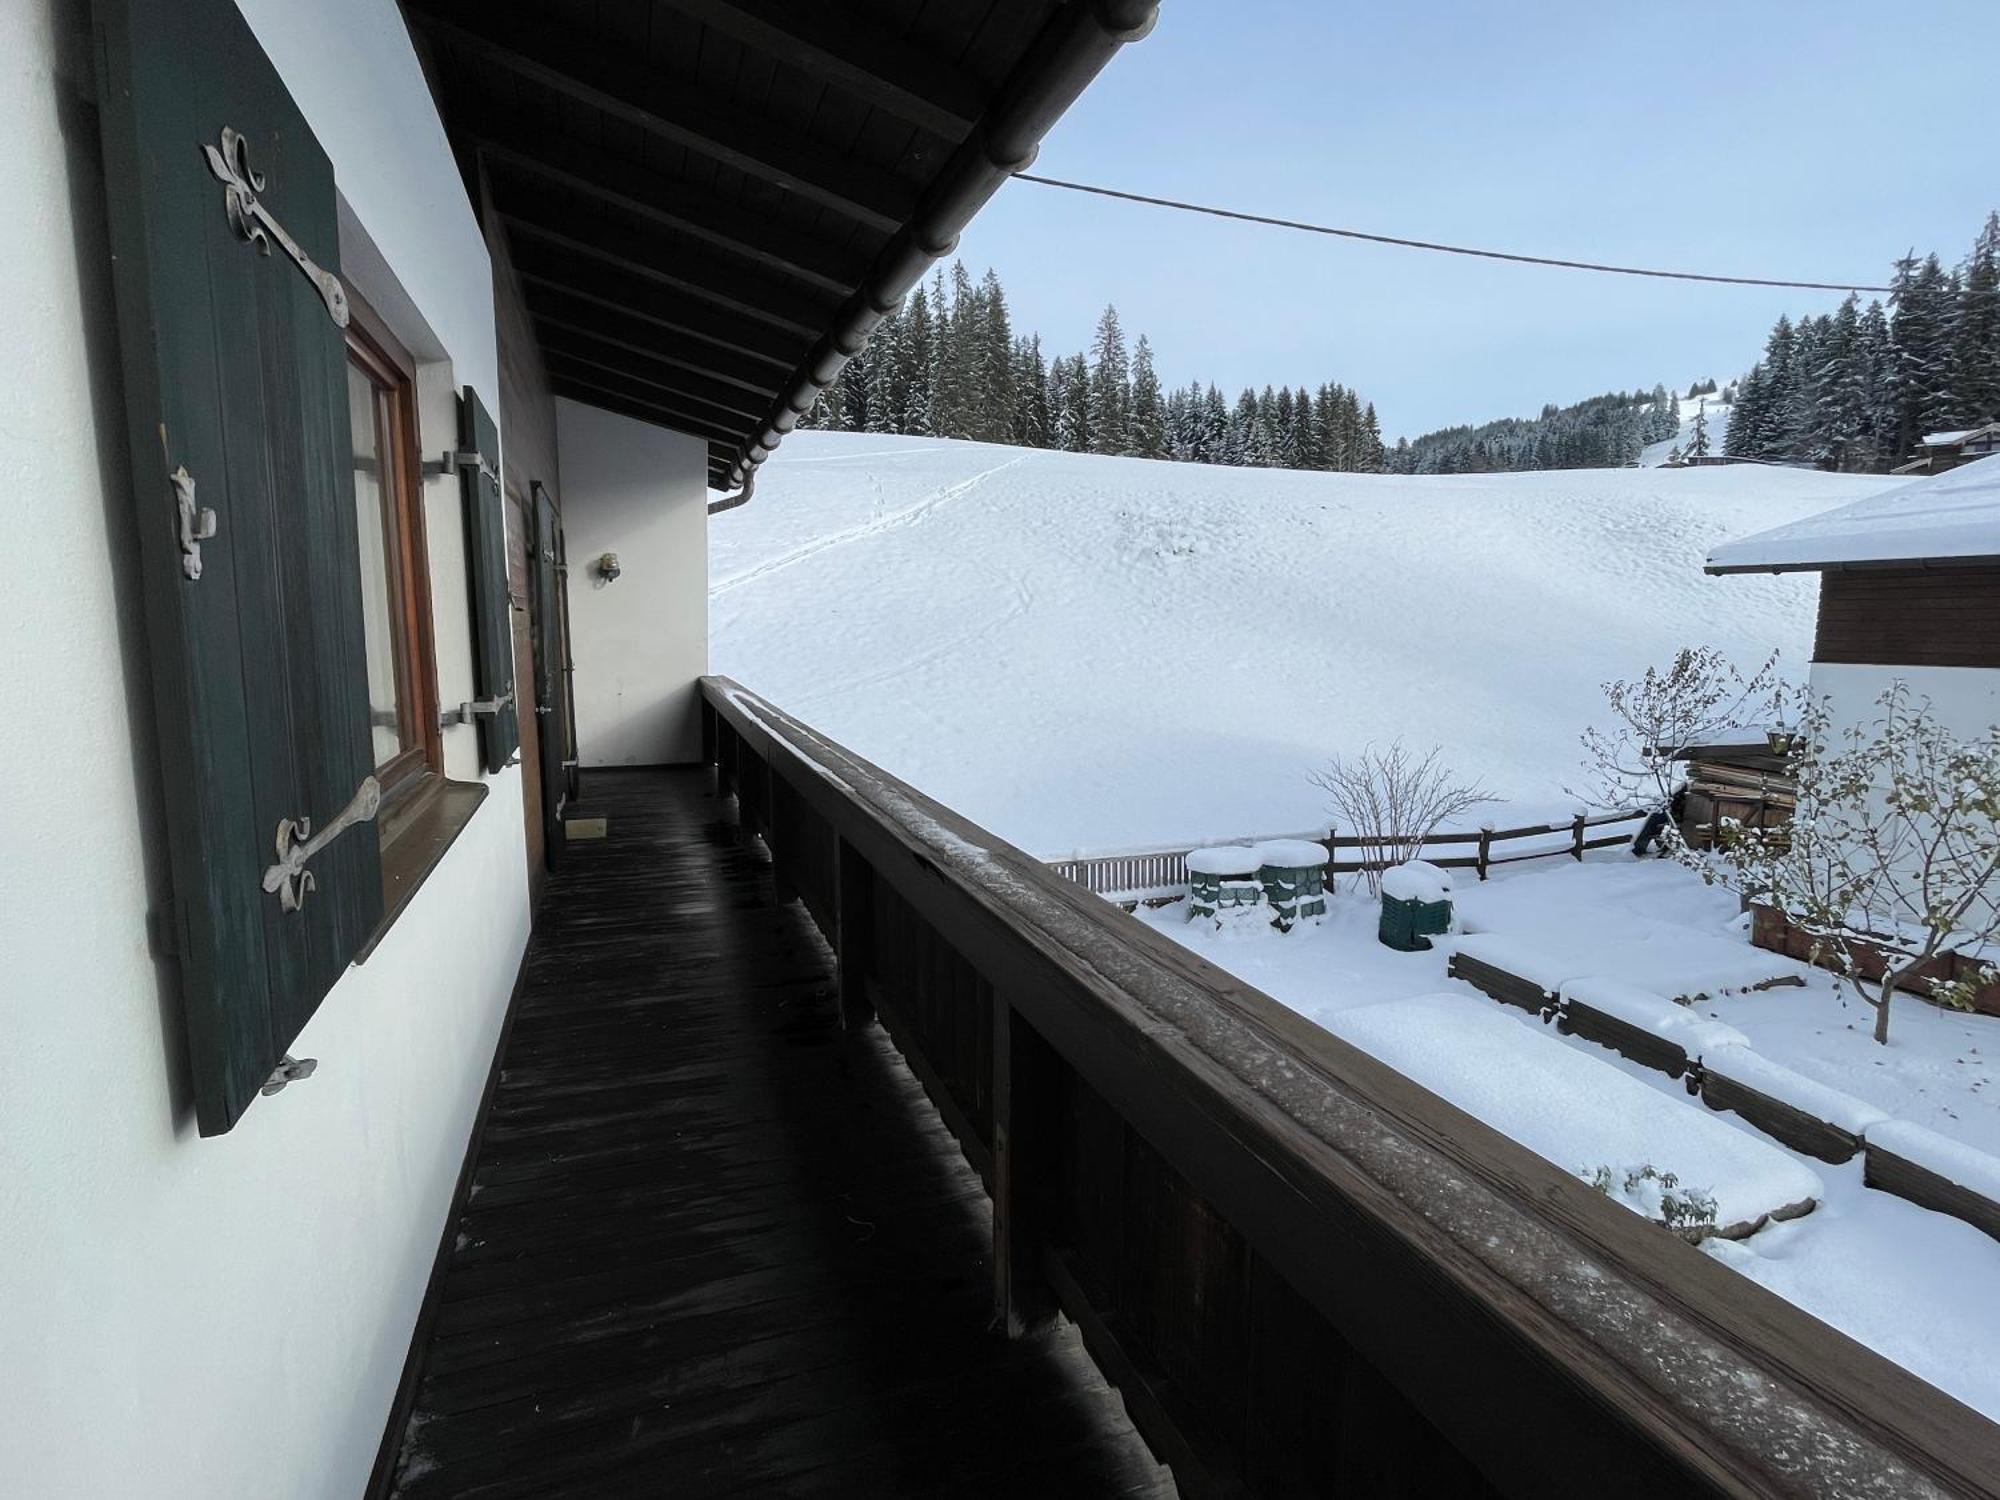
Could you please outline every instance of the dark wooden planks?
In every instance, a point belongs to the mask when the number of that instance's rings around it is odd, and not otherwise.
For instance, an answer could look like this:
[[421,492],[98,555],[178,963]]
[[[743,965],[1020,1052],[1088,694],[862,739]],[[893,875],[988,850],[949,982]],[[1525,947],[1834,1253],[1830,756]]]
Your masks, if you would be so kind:
[[2000,566],[1963,565],[1928,568],[1873,568],[1829,571],[1822,574],[1814,660],[1820,662],[1989,668],[2000,666]]
[[992,1324],[989,1211],[980,1185],[878,1028],[841,1029],[829,955],[799,905],[775,903],[768,868],[724,820],[707,772],[592,772],[578,813],[609,818],[606,840],[575,843],[549,884],[496,1084],[437,1283],[391,1493],[413,1497],[593,1494],[1170,1494],[1170,1489],[1071,1331],[1062,1325],[1010,1342]]

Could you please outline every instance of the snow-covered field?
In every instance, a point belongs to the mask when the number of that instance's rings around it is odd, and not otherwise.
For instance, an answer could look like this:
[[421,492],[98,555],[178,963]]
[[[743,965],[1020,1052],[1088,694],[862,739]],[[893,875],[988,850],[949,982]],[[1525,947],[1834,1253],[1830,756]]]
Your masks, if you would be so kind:
[[[1568,814],[1580,730],[1603,714],[1600,683],[1666,660],[1682,645],[1712,645],[1749,664],[1777,646],[1801,670],[1810,644],[1816,585],[1810,576],[1706,578],[1700,564],[1713,545],[1877,493],[1885,481],[1756,466],[1413,478],[1218,469],[920,439],[804,432],[764,470],[755,502],[711,523],[712,665],[982,824],[1044,859],[1178,842],[1181,848],[1327,826],[1310,771],[1329,755],[1395,739],[1430,747],[1511,804],[1501,822]],[[1993,1417],[2000,1418],[2000,1301],[1967,1290],[2000,1286],[2000,1245],[1966,1224],[1862,1186],[1860,1160],[1832,1167],[1790,1151],[1733,1114],[1712,1114],[1673,1080],[1497,1005],[1445,974],[1445,951],[1403,955],[1375,943],[1375,903],[1343,890],[1320,926],[1223,934],[1188,925],[1179,906],[1141,918],[1556,1160],[1567,1169],[1654,1165],[1714,1191],[1724,1220],[1816,1198],[1812,1212],[1707,1251]],[[1466,925],[1563,967],[1653,991],[1642,1003],[1699,995],[1688,1023],[1797,1074],[1796,1084],[2000,1154],[2000,1021],[1902,1003],[1886,1050],[1823,974],[1798,987],[1738,992],[1797,964],[1749,948],[1732,901],[1676,866],[1610,853],[1527,865],[1461,896]],[[1508,1077],[1535,1075],[1526,1105]]]
[[[1967,1287],[2000,1287],[2000,1245],[1970,1225],[1863,1186],[1861,1158],[1836,1167],[1789,1150],[1734,1114],[1712,1112],[1675,1080],[1492,1000],[1446,974],[1450,937],[1431,952],[1399,953],[1376,942],[1377,903],[1344,884],[1321,923],[1282,933],[1245,924],[1228,933],[1186,919],[1185,902],[1139,912],[1139,918],[1570,1170],[1602,1163],[1625,1169],[1647,1161],[1715,1194],[1725,1222],[1732,1193],[1768,1210],[1792,1190],[1771,1155],[1820,1185],[1817,1207],[1799,1219],[1768,1224],[1743,1241],[1706,1240],[1706,1252],[1999,1421],[2000,1364],[1989,1355],[2000,1335],[2000,1299],[1966,1297]],[[1869,1039],[1872,1015],[1840,995],[1830,976],[1747,946],[1732,898],[1668,861],[1637,861],[1614,849],[1579,864],[1561,858],[1504,869],[1483,886],[1461,873],[1456,899],[1461,921],[1560,966],[1565,953],[1635,982],[1669,985],[1704,966],[1721,979],[1796,974],[1806,985],[1718,994],[1689,1008],[1689,1019],[1734,1028],[1758,1055],[1897,1117],[2000,1154],[2000,1019],[1944,1012],[1913,998],[1898,1002],[1888,1048]],[[1718,1145],[1718,1130],[1739,1137],[1746,1159]],[[1663,963],[1661,939],[1677,934],[1682,951]]]
[[1666,659],[1682,644],[1712,644],[1748,661],[1779,645],[1801,667],[1810,645],[1815,584],[1809,576],[1706,578],[1700,562],[1714,544],[1879,490],[1883,481],[1758,467],[1413,478],[1225,469],[914,438],[797,433],[762,472],[755,501],[711,523],[712,665],[998,833],[1043,857],[1324,827],[1323,797],[1305,776],[1330,753],[1393,740],[1442,745],[1452,763],[1512,802],[1502,819],[1566,814],[1579,730],[1603,709],[1599,683]]

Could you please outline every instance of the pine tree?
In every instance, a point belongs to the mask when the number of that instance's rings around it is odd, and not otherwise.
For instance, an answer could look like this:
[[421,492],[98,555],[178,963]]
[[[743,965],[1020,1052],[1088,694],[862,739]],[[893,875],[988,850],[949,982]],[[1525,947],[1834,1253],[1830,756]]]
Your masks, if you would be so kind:
[[1385,455],[1383,442],[1374,404],[1370,402],[1366,406],[1362,417],[1361,440],[1361,449],[1356,467],[1359,471],[1373,473],[1383,472]]
[[1955,408],[1949,385],[1953,289],[1934,253],[1919,263],[1912,254],[1898,261],[1891,295],[1892,335],[1896,354],[1895,377],[1898,420],[1894,450],[1899,455],[1912,453],[1923,436],[1949,423]]
[[[1686,453],[1688,458],[1704,458],[1710,455],[1710,445],[1705,398],[1697,398],[1699,402],[1696,414],[1691,425],[1690,437]],[[1675,454],[1679,457],[1681,449],[1675,448]]]
[[1080,452],[1093,451],[1091,424],[1091,383],[1089,369],[1084,356],[1079,353],[1057,361],[1058,376],[1056,384],[1060,392],[1058,446],[1066,451]]
[[971,425],[976,435],[989,442],[1015,441],[1016,392],[1013,338],[1005,298],[996,273],[988,267],[975,298],[973,334],[976,344],[973,361],[974,417]]
[[902,432],[923,435],[932,434],[932,392],[936,353],[932,301],[924,286],[920,283],[912,292],[903,313],[900,332],[903,351],[905,384],[902,407]]
[[886,315],[869,336],[868,347],[870,353],[867,432],[895,434],[907,431],[907,352],[904,342],[900,307]]
[[1949,359],[1950,381],[1962,419],[1970,425],[2000,420],[2000,211],[1990,214],[1959,274],[1959,294]]
[[1048,373],[1038,334],[1016,341],[1015,372],[1015,398],[1016,402],[1015,441],[1031,447],[1046,448],[1053,445]]
[[1159,458],[1166,456],[1166,443],[1160,385],[1155,371],[1151,347],[1147,336],[1140,334],[1134,350],[1131,373],[1130,451],[1138,457]]
[[1831,318],[1819,342],[1818,367],[1814,381],[1813,440],[1809,456],[1820,466],[1838,471],[1855,467],[1863,451],[1863,374],[1858,297],[1850,294]]
[[1089,374],[1089,407],[1090,451],[1102,454],[1124,454],[1131,450],[1131,390],[1128,358],[1124,338],[1115,306],[1107,305],[1099,320],[1093,341]]
[[1894,380],[1895,356],[1888,318],[1880,300],[1871,300],[1858,323],[1856,360],[1859,374],[1861,451],[1853,467],[1876,471],[1889,466],[1898,425]]

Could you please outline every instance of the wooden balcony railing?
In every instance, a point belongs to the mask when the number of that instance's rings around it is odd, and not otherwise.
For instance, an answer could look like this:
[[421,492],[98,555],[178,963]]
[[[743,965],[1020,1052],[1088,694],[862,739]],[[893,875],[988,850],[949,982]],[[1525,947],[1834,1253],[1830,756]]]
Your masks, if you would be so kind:
[[854,1026],[878,1015],[988,1186],[994,1209],[993,1296],[1010,1330],[1066,1312],[1186,1495],[1394,1494],[1909,1495],[2000,1492],[2000,1428],[1232,978],[727,679],[703,680],[705,755],[837,954],[843,1015]]

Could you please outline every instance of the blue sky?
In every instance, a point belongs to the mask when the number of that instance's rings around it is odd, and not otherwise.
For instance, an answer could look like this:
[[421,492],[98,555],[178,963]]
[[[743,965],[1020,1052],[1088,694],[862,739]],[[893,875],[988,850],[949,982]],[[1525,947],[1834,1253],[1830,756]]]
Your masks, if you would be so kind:
[[[1431,3],[1391,6],[1276,0],[1166,0],[1153,36],[1125,50],[1045,142],[1036,171],[1110,186],[1388,233],[1599,261],[1814,280],[1880,282],[1908,246],[1959,257],[2000,195],[1993,145],[2000,136],[2000,4],[1749,0],[1707,6]],[[963,236],[961,255],[1002,274],[1017,322],[1060,352],[1083,345],[1104,302],[1116,302],[1129,334],[1150,334],[1163,380],[1212,379],[1224,386],[1340,379],[1374,401],[1390,437],[1633,386],[1737,374],[1754,359],[1775,316],[1831,309],[1834,294],[1699,286],[1493,264],[1214,221],[1010,182]]]

